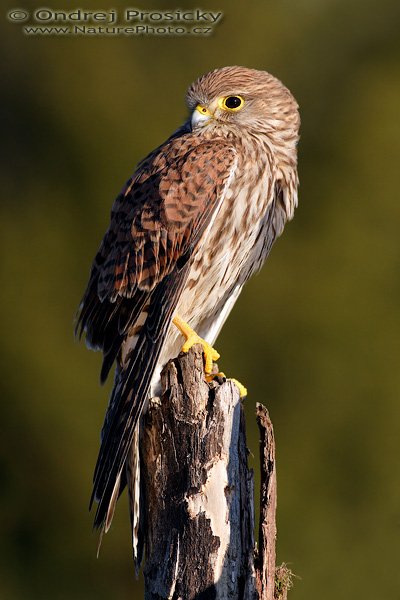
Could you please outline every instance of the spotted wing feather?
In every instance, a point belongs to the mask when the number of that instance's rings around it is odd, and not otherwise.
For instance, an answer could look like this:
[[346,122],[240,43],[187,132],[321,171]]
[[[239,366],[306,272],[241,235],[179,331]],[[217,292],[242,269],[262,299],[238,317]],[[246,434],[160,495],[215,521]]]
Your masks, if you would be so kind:
[[134,350],[125,364],[120,366],[103,429],[101,446],[95,472],[92,499],[99,501],[94,524],[100,528],[104,523],[115,483],[123,468],[167,331],[186,279],[192,256],[214,212],[218,207],[235,161],[235,150],[224,140],[201,141],[193,135],[185,135],[168,141],[142,163],[113,206],[110,225],[95,260],[88,288],[82,303],[78,324],[79,331],[85,331],[88,342],[105,353],[104,377],[144,306],[148,306],[148,315],[142,327]]
[[114,218],[108,235],[112,242],[112,250],[107,252],[107,256],[100,270],[98,282],[98,294],[100,299],[109,298],[115,301],[118,296],[130,298],[138,290],[150,291],[173,269],[179,257],[185,254],[202,231],[214,207],[214,200],[221,191],[234,157],[234,150],[222,141],[200,141],[192,136],[185,136],[166,143],[146,162],[128,183],[125,190],[117,199],[113,210]]

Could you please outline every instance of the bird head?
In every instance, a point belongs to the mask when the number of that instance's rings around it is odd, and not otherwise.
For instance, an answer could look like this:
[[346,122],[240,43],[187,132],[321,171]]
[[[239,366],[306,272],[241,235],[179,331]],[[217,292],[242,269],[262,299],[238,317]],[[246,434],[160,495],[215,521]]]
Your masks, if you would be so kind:
[[267,72],[236,66],[232,66],[214,70],[202,76],[189,87],[186,99],[190,114],[189,126],[194,134],[205,138],[222,137],[235,140],[237,146],[241,148],[241,156],[250,157],[250,161],[263,161],[262,154],[266,157],[276,184],[282,193],[282,198],[288,218],[292,217],[294,208],[297,204],[297,145],[299,137],[300,120],[297,103],[290,91],[276,78]]
[[259,136],[266,136],[279,144],[279,140],[284,140],[286,144],[296,145],[298,138],[298,131],[300,122],[297,102],[287,88],[277,79],[267,72],[243,67],[233,66],[214,70],[197,79],[188,89],[186,100],[191,115],[190,120],[192,130],[201,133],[213,131],[219,135],[234,134],[241,136],[247,133]]

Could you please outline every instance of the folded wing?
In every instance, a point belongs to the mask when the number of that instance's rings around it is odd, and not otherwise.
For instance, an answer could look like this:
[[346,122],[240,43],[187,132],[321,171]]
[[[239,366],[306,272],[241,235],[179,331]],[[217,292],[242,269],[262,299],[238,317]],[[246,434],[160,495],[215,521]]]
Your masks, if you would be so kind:
[[[101,446],[95,470],[92,498],[99,502],[95,518],[95,526],[103,527],[114,488],[123,468],[166,334],[184,286],[192,258],[209,223],[223,201],[225,189],[235,169],[236,151],[224,140],[201,140],[189,133],[169,140],[145,159],[116,200],[112,209],[110,225],[94,261],[87,290],[81,304],[77,327],[78,334],[85,333],[88,344],[103,351],[104,357],[102,376],[103,381],[116,357],[119,363],[118,372],[103,427]],[[128,359],[122,364],[120,353],[122,344],[135,330],[136,344]],[[139,331],[135,324],[144,311],[147,316]]]

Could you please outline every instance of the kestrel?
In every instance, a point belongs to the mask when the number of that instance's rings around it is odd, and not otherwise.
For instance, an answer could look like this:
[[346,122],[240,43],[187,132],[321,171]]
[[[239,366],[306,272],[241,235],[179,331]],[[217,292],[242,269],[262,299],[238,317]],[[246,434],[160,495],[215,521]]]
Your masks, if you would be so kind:
[[94,525],[103,532],[109,529],[118,497],[126,484],[129,492],[135,560],[138,531],[138,447],[140,418],[150,397],[158,393],[162,366],[180,351],[182,334],[186,337],[183,352],[198,342],[204,346],[205,375],[212,376],[213,362],[220,357],[212,347],[244,284],[263,264],[276,237],[280,235],[287,220],[291,219],[297,203],[297,147],[300,118],[296,101],[284,84],[267,72],[234,66],[215,70],[201,77],[189,87],[186,99],[190,117],[177,131],[140,163],[113,205],[110,224],[94,260],[87,289],[81,302],[77,328],[80,335],[84,332],[88,346],[104,352],[101,380],[105,380],[112,366],[116,362],[115,380],[101,435],[101,445],[95,470],[92,499],[98,502]]

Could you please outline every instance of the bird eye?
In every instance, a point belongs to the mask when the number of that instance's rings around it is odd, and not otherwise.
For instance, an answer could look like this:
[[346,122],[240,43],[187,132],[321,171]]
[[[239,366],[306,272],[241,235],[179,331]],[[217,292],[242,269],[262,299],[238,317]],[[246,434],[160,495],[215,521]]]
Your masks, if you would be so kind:
[[241,109],[243,107],[244,103],[244,99],[240,96],[229,96],[220,99],[220,107],[226,110],[233,111],[237,111]]

